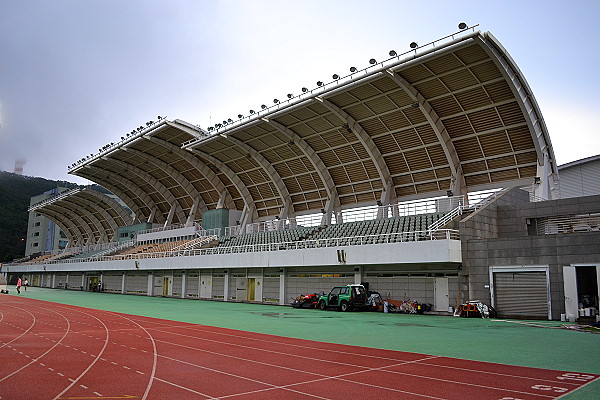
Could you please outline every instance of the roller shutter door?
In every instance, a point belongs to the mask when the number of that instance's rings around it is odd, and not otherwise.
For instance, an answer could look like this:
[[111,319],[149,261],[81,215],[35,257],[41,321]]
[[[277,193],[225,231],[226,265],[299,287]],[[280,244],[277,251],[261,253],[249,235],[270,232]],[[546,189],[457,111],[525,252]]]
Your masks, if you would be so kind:
[[262,295],[263,299],[262,300],[266,302],[272,302],[276,303],[279,302],[280,292],[280,277],[263,277],[263,291]]
[[126,276],[126,288],[125,292],[129,294],[147,295],[148,283],[148,275],[144,273],[145,274],[135,274],[131,273]]
[[173,275],[172,288],[172,296],[175,297],[181,297],[182,291],[183,275],[177,273]]
[[196,298],[198,297],[199,285],[199,273],[190,273],[187,275],[186,282],[186,296],[192,298]]
[[108,292],[120,293],[122,289],[122,273],[117,274],[113,273],[105,273],[103,276],[103,280],[102,284],[103,288],[103,291]]
[[224,275],[220,274],[213,274],[212,281],[212,297],[216,299],[224,299],[224,294],[225,280]]
[[70,273],[68,279],[68,288],[74,290],[78,290],[82,289],[82,274],[80,273]]
[[494,272],[494,288],[495,292],[494,301],[494,306],[498,314],[504,316],[526,316],[547,318],[549,316],[548,301],[548,293],[546,272],[536,271],[530,272]]
[[60,273],[62,274],[56,274],[55,283],[55,287],[58,288],[65,289],[65,287],[67,279],[67,276],[68,275]]

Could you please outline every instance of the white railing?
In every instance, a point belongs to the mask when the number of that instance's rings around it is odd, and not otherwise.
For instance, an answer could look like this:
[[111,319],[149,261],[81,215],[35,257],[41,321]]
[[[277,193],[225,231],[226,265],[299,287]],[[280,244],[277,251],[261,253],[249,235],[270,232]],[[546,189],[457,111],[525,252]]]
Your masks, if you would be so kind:
[[[343,210],[342,215],[343,222],[352,222],[372,220],[380,218],[382,219],[399,216],[409,216],[440,212],[446,212],[452,210],[458,204],[464,204],[464,196],[457,196],[447,197],[441,197],[401,202],[394,204],[383,206],[368,206]],[[305,227],[312,227],[321,225],[323,213],[315,213],[281,220],[276,219],[249,224],[245,225],[245,229],[239,225],[226,227],[224,231],[226,236],[237,236],[242,234],[282,230],[295,229],[300,226]],[[337,222],[334,214],[332,217],[332,224],[337,224]]]
[[439,229],[441,227],[445,225],[457,216],[462,214],[464,206],[460,205],[451,211],[452,212],[447,213],[441,218],[433,223],[428,227],[428,231],[435,231]]

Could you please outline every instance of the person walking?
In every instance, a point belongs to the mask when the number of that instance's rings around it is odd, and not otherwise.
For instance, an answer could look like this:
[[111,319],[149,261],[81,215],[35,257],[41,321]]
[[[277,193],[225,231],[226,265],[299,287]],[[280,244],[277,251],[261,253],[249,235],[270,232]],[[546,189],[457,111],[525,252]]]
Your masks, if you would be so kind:
[[19,295],[20,293],[20,289],[22,285],[22,281],[20,277],[18,277],[16,288],[16,289],[18,293]]
[[23,283],[24,291],[27,292],[27,288],[29,284],[28,281],[28,280],[25,276]]

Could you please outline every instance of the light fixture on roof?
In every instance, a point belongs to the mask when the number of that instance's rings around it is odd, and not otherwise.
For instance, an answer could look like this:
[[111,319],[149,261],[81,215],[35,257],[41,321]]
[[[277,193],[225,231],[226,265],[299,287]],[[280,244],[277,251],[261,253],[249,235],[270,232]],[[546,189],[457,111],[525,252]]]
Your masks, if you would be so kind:
[[421,105],[417,102],[413,102],[411,105],[411,107],[415,108],[419,108],[420,106]]
[[534,184],[539,185],[541,182],[541,177],[537,176],[535,177],[534,178]]
[[278,99],[274,99],[273,102],[274,104],[278,104],[279,102],[279,100]]
[[288,93],[287,95],[288,99],[290,99],[294,96],[293,95],[292,93]]
[[243,115],[242,114],[238,114],[237,118],[238,116],[238,120],[239,119],[243,118]]
[[322,81],[318,81],[317,83],[317,87],[318,85],[319,87],[323,85],[323,82]]
[[228,122],[224,120],[222,123],[225,127],[228,123]]
[[357,71],[357,68],[355,67],[350,67],[350,72],[353,73]]
[[418,46],[419,45],[415,42],[411,42],[410,44],[410,48],[413,49],[417,48]]
[[210,132],[214,130],[214,128],[212,127],[208,127],[208,131]]
[[255,111],[251,109],[249,112],[250,114],[254,114],[255,112]]
[[447,197],[453,197],[453,191],[451,190],[447,190]]
[[163,117],[162,118],[159,114],[159,116],[157,116],[157,119],[160,121]]
[[303,93],[305,93],[309,90],[305,87],[303,87],[302,90]]
[[334,80],[337,80],[341,77],[337,74],[333,74],[332,77]]
[[461,22],[460,24],[459,22],[458,28],[461,30],[463,30],[467,28],[467,24],[463,22]]
[[376,59],[373,58],[369,60],[369,62],[372,66],[373,65],[377,63]]
[[227,121],[228,123],[232,123],[234,121],[230,118],[228,118]]
[[398,54],[393,50],[390,50],[389,52],[389,56],[394,57]]
[[263,109],[266,109],[267,107],[267,106],[263,104],[262,106],[261,104],[261,108]]

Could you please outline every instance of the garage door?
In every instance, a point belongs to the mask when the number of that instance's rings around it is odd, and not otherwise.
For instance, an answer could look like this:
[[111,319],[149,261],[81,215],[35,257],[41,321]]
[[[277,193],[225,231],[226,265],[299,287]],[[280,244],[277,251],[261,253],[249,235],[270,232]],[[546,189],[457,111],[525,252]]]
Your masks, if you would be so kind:
[[495,291],[494,302],[494,306],[498,314],[504,316],[526,316],[549,318],[548,294],[547,279],[546,272],[540,271],[532,271],[530,272],[498,272],[494,273],[494,287]]

